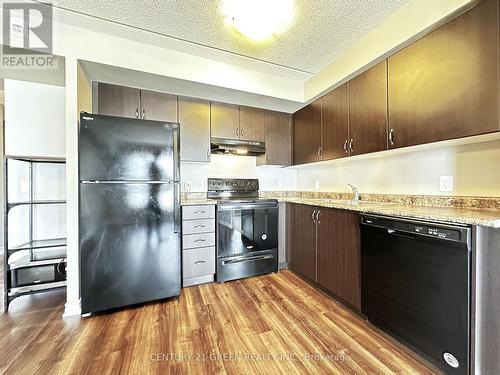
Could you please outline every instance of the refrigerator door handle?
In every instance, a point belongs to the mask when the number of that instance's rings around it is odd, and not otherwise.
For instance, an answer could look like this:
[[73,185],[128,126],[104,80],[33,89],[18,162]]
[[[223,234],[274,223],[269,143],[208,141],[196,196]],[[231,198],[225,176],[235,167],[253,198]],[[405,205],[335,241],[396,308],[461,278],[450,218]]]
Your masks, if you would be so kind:
[[175,126],[173,132],[174,133],[173,140],[173,149],[174,177],[174,181],[179,181],[180,177],[179,178],[180,172],[179,174],[180,168],[180,152],[179,148],[180,138],[179,130],[178,126]]
[[180,231],[181,214],[180,201],[180,190],[179,183],[174,183],[174,233],[179,233]]

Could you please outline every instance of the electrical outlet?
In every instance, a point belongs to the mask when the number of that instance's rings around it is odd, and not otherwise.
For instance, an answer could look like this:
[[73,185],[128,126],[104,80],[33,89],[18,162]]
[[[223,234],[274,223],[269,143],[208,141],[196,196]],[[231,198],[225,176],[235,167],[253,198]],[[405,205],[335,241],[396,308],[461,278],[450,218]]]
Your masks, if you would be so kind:
[[443,192],[452,192],[453,190],[453,176],[440,176],[440,191]]
[[315,180],[315,185],[314,183],[315,189],[320,189],[320,182],[319,180]]

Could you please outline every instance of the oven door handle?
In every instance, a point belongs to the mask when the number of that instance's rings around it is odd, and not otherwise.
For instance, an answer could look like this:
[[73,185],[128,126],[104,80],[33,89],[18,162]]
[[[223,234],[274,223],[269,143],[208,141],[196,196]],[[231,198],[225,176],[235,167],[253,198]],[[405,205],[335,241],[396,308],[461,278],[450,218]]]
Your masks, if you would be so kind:
[[257,209],[276,208],[278,207],[276,203],[252,203],[250,204],[227,204],[222,205],[218,204],[218,211],[223,211],[242,210]]
[[261,255],[261,256],[241,257],[222,261],[222,265],[241,263],[245,263],[255,261],[270,259],[274,258],[274,256],[272,255]]

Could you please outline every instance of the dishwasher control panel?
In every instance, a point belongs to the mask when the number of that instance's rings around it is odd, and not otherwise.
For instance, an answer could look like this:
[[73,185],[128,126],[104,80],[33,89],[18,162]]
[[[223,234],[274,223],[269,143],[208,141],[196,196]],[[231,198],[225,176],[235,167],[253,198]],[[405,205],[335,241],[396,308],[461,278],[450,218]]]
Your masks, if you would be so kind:
[[442,229],[440,228],[430,227],[418,225],[413,227],[415,233],[427,234],[428,235],[440,238],[447,239],[460,240],[460,231]]
[[470,228],[458,226],[442,224],[438,224],[395,218],[374,216],[368,215],[363,215],[362,218],[361,223],[365,225],[373,226],[387,229],[392,234],[404,233],[412,235],[419,235],[453,241],[462,242],[467,239]]

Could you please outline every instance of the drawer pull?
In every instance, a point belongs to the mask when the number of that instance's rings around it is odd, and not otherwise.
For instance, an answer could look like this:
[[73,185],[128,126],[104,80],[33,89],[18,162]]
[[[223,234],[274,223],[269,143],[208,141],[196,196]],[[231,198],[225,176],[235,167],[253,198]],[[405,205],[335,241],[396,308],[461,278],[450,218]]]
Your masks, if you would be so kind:
[[199,225],[195,225],[194,228],[204,228],[207,226],[205,225],[197,224]]
[[207,212],[204,210],[200,211],[194,211],[195,214],[199,213],[204,214]]
[[203,239],[198,239],[194,241],[195,243],[198,242],[204,242],[207,240]]
[[206,263],[206,261],[196,261],[195,264],[202,264]]

